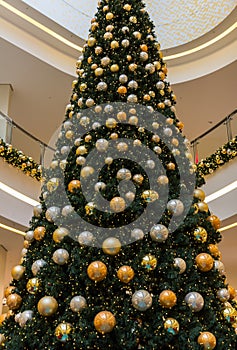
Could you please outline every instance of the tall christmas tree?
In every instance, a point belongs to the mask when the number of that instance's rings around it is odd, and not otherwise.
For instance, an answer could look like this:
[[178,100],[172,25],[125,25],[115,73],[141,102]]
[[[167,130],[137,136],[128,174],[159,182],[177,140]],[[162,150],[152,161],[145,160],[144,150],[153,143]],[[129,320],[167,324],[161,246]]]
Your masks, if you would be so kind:
[[167,69],[154,32],[154,28],[142,0],[100,0],[98,10],[92,21],[89,37],[83,53],[77,63],[78,79],[73,82],[73,92],[59,136],[56,151],[50,167],[45,173],[40,205],[35,208],[29,231],[26,232],[21,262],[12,269],[12,281],[5,294],[10,311],[0,317],[0,347],[9,350],[103,349],[144,350],[168,349],[191,350],[205,349],[234,350],[237,346],[237,313],[234,300],[235,290],[227,284],[223,265],[217,245],[221,238],[219,231],[220,220],[211,214],[205,201],[205,194],[199,187],[205,182],[195,171],[187,145],[187,141],[182,135],[182,124],[177,118],[175,112],[175,96],[166,80]]

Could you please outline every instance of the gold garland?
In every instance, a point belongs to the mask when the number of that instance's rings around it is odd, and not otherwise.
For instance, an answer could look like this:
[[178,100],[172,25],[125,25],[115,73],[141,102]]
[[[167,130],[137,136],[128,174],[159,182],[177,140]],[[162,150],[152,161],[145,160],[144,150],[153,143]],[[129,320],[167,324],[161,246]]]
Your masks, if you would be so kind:
[[214,153],[205,159],[200,161],[197,165],[197,170],[201,176],[205,176],[206,175],[211,174],[219,168],[237,156],[237,136],[221,147]]
[[5,143],[1,138],[0,141],[0,157],[1,157],[9,164],[17,168],[23,172],[27,175],[32,177],[39,181],[41,180],[41,166],[34,161],[32,157],[29,157],[22,153],[24,152],[18,150],[15,148],[10,144]]

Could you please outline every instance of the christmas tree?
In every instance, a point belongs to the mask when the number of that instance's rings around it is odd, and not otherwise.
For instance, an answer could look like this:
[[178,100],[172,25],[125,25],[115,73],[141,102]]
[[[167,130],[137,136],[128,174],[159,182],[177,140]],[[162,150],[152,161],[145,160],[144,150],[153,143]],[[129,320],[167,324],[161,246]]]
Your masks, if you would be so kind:
[[182,123],[177,119],[174,105],[176,98],[166,78],[167,70],[154,32],[154,28],[142,0],[100,0],[98,7],[98,12],[92,20],[88,41],[77,63],[78,79],[73,82],[73,90],[70,103],[66,109],[66,116],[59,134],[56,151],[49,169],[45,171],[40,204],[35,207],[29,230],[26,232],[21,262],[12,269],[13,280],[5,292],[9,312],[0,317],[0,347],[8,350],[105,349],[124,350],[151,349],[206,349],[231,350],[236,349],[237,341],[235,330],[237,326],[237,313],[234,300],[236,291],[227,284],[223,265],[217,244],[222,239],[218,230],[220,223],[219,218],[209,212],[205,199],[205,194],[200,188],[204,181],[196,172],[196,167],[192,162],[187,140],[182,134]]

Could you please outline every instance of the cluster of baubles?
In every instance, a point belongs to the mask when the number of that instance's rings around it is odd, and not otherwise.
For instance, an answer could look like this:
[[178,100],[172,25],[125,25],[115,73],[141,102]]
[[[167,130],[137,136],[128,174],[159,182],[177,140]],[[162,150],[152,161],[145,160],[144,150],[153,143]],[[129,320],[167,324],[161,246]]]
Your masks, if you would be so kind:
[[15,148],[10,144],[6,143],[1,139],[0,140],[0,157],[3,157],[6,162],[24,172],[25,174],[30,176],[38,180],[42,179],[41,178],[41,167],[34,161],[32,157],[29,157],[25,155],[22,151],[18,150]]

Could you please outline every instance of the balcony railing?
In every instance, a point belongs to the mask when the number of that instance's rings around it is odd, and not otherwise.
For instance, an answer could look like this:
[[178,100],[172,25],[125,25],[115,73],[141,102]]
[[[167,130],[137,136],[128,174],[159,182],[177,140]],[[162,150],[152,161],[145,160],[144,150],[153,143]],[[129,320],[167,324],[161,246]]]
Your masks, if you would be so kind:
[[[25,130],[6,115],[0,111],[0,138],[2,138],[4,142],[11,144],[26,155],[31,156],[34,160],[36,162],[46,168],[50,163],[54,153],[54,147],[48,145]],[[233,137],[237,135],[237,109],[236,109],[221,121],[191,142],[191,146],[193,151],[194,160],[196,163],[207,157],[216,151],[221,146],[230,141]]]

